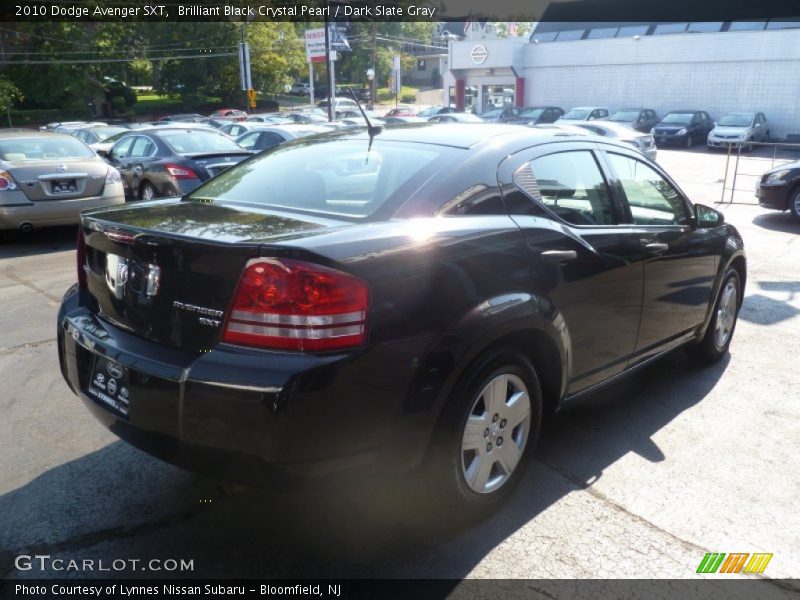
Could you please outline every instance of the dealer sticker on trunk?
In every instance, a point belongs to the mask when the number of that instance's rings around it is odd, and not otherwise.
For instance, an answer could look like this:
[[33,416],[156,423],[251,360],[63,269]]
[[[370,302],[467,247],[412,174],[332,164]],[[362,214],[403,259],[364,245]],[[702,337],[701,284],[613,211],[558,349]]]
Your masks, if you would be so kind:
[[130,401],[129,378],[128,369],[113,361],[97,356],[92,372],[92,376],[87,389],[88,394],[100,405],[123,418],[128,419]]

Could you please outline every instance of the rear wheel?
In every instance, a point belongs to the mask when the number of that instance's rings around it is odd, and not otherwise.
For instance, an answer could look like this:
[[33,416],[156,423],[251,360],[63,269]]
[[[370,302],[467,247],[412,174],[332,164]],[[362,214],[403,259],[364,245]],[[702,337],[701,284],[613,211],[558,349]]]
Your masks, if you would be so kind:
[[800,221],[800,185],[791,192],[789,202],[789,209],[792,215],[796,220]]
[[140,200],[151,200],[157,197],[158,195],[157,191],[153,185],[148,182],[144,182],[140,188]]
[[740,278],[737,271],[732,268],[727,271],[715,304],[713,315],[705,334],[701,341],[687,348],[687,350],[692,357],[707,363],[712,363],[717,361],[728,351],[736,325],[742,295]]
[[527,458],[536,446],[542,418],[542,402],[540,385],[534,368],[524,356],[514,350],[491,350],[476,361],[476,368],[470,368],[457,385],[438,427],[427,468],[428,489],[434,493],[433,502],[441,516],[459,523],[485,515],[505,500],[519,480]]

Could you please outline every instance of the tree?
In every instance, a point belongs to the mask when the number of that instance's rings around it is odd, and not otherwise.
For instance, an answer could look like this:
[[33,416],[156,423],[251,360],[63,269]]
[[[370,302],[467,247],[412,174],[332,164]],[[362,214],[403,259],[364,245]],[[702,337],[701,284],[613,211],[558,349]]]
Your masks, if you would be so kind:
[[12,108],[14,101],[19,101],[23,100],[22,94],[18,88],[4,77],[0,77],[0,112],[6,113]]

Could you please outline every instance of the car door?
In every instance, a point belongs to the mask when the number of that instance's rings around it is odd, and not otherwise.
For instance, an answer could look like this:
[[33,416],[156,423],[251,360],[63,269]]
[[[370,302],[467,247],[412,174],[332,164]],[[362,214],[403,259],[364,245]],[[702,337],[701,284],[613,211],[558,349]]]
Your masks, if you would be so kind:
[[767,140],[766,129],[766,119],[763,113],[757,113],[755,118],[756,130],[753,138],[757,141],[766,142]]
[[[131,192],[134,197],[137,197],[142,181],[147,178],[145,174],[153,162],[156,149],[155,143],[148,136],[142,135],[136,136],[130,150],[128,160],[128,165],[130,172],[130,178]],[[156,188],[160,188],[157,181],[151,181]]]
[[686,339],[693,334],[705,318],[711,298],[713,282],[719,253],[719,237],[712,229],[696,228],[689,202],[667,176],[654,165],[623,149],[609,149],[603,153],[614,185],[621,193],[634,232],[641,242],[644,254],[644,284],[642,317],[634,361],[643,360]]
[[703,140],[707,139],[707,138],[711,131],[715,127],[713,121],[708,113],[704,112],[701,112]]
[[529,255],[535,292],[548,298],[560,314],[571,341],[568,393],[572,394],[586,389],[622,371],[635,350],[640,318],[643,286],[643,255],[639,237],[627,223],[615,199],[596,156],[597,145],[589,142],[563,142],[544,145],[513,155],[501,163],[498,174],[508,212],[522,230]]
[[262,131],[253,149],[260,152],[278,145],[286,141],[285,137],[277,133],[272,131]]
[[256,131],[252,131],[241,137],[236,140],[236,143],[240,146],[248,150],[256,150],[256,145],[261,132]]
[[120,173],[126,197],[132,197],[132,175],[128,159],[128,155],[136,136],[131,135],[122,138],[113,145],[108,155],[108,162],[112,164]]

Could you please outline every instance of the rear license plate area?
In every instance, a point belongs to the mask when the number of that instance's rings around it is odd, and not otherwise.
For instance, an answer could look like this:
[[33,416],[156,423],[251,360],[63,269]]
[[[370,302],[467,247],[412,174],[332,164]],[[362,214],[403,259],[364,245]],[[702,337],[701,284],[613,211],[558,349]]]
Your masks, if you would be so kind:
[[130,385],[130,374],[127,368],[103,356],[95,355],[91,363],[90,375],[85,392],[93,401],[107,410],[124,419],[129,420],[129,408],[131,400]]
[[75,179],[65,179],[61,180],[51,180],[51,191],[56,194],[76,192],[77,190],[77,184]]

